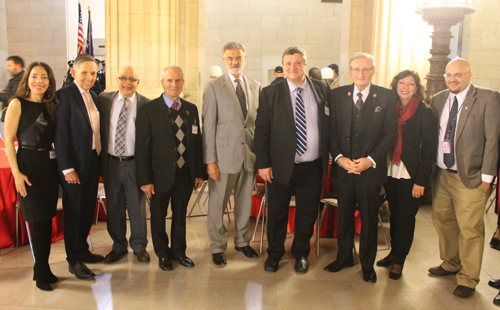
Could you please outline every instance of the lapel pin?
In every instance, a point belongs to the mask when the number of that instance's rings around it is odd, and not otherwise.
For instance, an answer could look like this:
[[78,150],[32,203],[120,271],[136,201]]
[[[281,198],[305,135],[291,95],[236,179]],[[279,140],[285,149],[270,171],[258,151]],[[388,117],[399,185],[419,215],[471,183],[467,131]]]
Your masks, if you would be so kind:
[[373,94],[373,97],[376,98],[377,96],[377,94]]
[[351,92],[348,92],[348,96],[351,96]]
[[468,108],[469,107],[465,107],[466,111]]
[[189,116],[189,111],[186,111],[187,116]]
[[376,113],[381,111],[383,109],[379,106],[377,106],[375,110]]
[[253,85],[250,85],[249,88],[250,90],[253,89]]

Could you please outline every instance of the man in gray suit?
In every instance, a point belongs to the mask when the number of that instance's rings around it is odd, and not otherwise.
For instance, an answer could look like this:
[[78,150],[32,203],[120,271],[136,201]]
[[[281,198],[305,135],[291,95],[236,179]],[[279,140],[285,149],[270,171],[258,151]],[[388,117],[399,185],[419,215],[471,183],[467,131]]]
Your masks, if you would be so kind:
[[207,165],[207,170],[209,181],[208,231],[211,244],[210,248],[213,256],[213,261],[216,266],[222,267],[227,264],[224,253],[227,247],[228,232],[223,223],[223,215],[229,198],[234,189],[235,198],[234,213],[236,230],[235,239],[235,249],[250,258],[258,257],[257,253],[248,245],[251,237],[250,216],[252,204],[251,192],[255,174],[254,133],[256,113],[258,105],[260,89],[260,83],[241,74],[246,60],[245,46],[236,42],[230,42],[223,47],[223,59],[228,71],[228,73],[206,83],[203,98],[203,142],[204,160]]
[[437,160],[438,169],[433,181],[433,222],[439,237],[440,257],[443,261],[439,266],[428,269],[431,275],[438,276],[457,274],[457,286],[453,294],[460,297],[469,297],[473,294],[478,283],[481,269],[484,243],[484,223],[485,201],[493,178],[497,175],[498,145],[500,130],[500,94],[493,90],[477,87],[470,83],[472,75],[469,63],[463,59],[454,59],[446,67],[445,79],[448,89],[436,94],[432,100],[432,106],[440,124]]
[[112,251],[106,255],[104,262],[109,264],[117,261],[128,254],[126,232],[127,232],[126,211],[128,210],[131,232],[129,243],[139,262],[150,262],[150,257],[146,249],[148,242],[147,238],[145,196],[137,184],[137,177],[135,159],[135,122],[138,108],[151,100],[136,92],[139,82],[137,70],[131,65],[126,65],[120,68],[117,79],[118,91],[103,93],[99,95],[101,118],[101,140],[102,150],[100,154],[101,170],[105,187],[107,202],[107,229],[113,241]]

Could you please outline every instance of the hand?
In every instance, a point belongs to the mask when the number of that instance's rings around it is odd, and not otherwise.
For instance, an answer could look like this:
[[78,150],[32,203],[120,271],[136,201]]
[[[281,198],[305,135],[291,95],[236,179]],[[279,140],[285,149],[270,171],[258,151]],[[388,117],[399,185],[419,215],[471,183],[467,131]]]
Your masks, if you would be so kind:
[[213,162],[207,164],[207,173],[210,179],[212,179],[217,182],[218,182],[219,170],[217,163]]
[[354,164],[353,166],[360,172],[360,173],[372,167],[373,165],[372,161],[367,158],[361,158],[353,160]]
[[272,183],[273,175],[273,171],[271,167],[267,168],[258,170],[258,173],[261,178],[270,183]]
[[354,162],[349,159],[349,158],[343,156],[339,158],[338,157],[337,163],[339,166],[348,171],[348,173],[360,174],[360,173],[356,167],[354,166]]
[[490,183],[488,183],[483,181],[482,184],[485,191],[486,192],[487,192],[490,186]]
[[65,175],[65,180],[70,184],[80,184],[80,181],[78,176],[76,172],[74,171],[70,172]]
[[425,187],[414,184],[413,190],[412,191],[412,195],[414,198],[418,198],[422,197],[424,193]]
[[201,189],[199,188],[201,187],[203,183],[203,179],[199,178],[195,178],[195,190]]
[[26,184],[28,184],[30,186],[32,185],[29,181],[26,175],[23,174],[19,172],[14,175],[15,181],[16,190],[22,197],[26,197],[27,195],[27,191],[25,185]]
[[154,188],[154,184],[150,184],[142,186],[141,185],[141,190],[145,193],[149,200],[150,198],[151,200],[152,195],[156,194],[155,193]]

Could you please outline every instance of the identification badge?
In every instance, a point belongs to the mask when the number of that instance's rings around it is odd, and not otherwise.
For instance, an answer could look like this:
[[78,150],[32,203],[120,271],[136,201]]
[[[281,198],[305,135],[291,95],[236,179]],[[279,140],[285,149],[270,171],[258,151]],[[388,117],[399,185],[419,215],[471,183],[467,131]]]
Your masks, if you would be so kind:
[[192,134],[198,134],[198,126],[197,125],[193,125],[192,128]]
[[56,154],[55,150],[51,150],[50,152],[49,150],[49,155],[50,159],[56,159],[57,157],[56,158]]
[[330,114],[330,112],[329,107],[325,106],[325,113],[328,117]]
[[443,153],[446,154],[450,154],[451,152],[451,141],[449,140],[444,140],[443,143]]

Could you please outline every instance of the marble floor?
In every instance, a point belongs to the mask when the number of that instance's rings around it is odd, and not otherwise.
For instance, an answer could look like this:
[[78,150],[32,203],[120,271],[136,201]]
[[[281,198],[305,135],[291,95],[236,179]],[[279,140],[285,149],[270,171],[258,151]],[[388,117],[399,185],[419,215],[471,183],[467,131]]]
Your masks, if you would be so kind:
[[[377,284],[365,283],[362,279],[359,264],[335,274],[323,271],[324,267],[336,258],[337,239],[321,238],[320,257],[310,254],[310,271],[304,275],[297,275],[293,269],[294,260],[289,253],[293,236],[288,236],[286,243],[287,253],[280,264],[278,273],[268,273],[263,270],[266,254],[252,261],[233,249],[234,222],[229,223],[230,241],[226,256],[229,264],[224,268],[216,268],[211,261],[206,226],[207,218],[202,216],[189,218],[187,224],[188,256],[194,260],[197,267],[190,269],[174,264],[174,271],[164,272],[158,268],[158,258],[154,255],[152,243],[147,246],[152,258],[151,264],[138,263],[133,254],[112,265],[96,264],[88,266],[98,275],[93,281],[78,280],[68,272],[63,241],[53,244],[50,260],[52,270],[60,279],[53,292],[45,292],[36,288],[32,279],[32,260],[29,246],[1,249],[0,274],[0,310],[39,309],[97,309],[101,310],[122,309],[287,309],[389,309],[435,309],[444,310],[497,309],[491,302],[498,292],[487,285],[488,279],[500,277],[500,251],[492,250],[486,243],[480,283],[473,297],[465,300],[451,295],[456,285],[455,276],[437,278],[428,276],[428,268],[440,264],[437,235],[431,222],[431,206],[423,206],[417,216],[415,240],[400,280],[396,281],[388,279],[389,269],[375,267],[378,277]],[[94,252],[105,255],[111,250],[111,242],[104,221],[92,227],[92,240]],[[491,211],[485,215],[487,243],[496,227],[496,215]],[[384,240],[380,228],[378,260],[389,254],[384,248]],[[203,213],[206,209],[197,206],[194,213]],[[254,249],[259,247],[259,242],[251,242]]]

